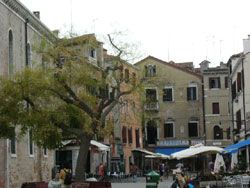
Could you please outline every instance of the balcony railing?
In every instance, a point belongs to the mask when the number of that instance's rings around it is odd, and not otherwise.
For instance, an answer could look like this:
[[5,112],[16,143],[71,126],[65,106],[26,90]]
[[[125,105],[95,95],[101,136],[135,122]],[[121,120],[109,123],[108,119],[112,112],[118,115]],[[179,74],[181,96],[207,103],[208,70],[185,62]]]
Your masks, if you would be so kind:
[[148,111],[152,110],[157,111],[159,110],[159,105],[158,101],[149,101],[151,102],[146,102],[144,106],[144,109]]

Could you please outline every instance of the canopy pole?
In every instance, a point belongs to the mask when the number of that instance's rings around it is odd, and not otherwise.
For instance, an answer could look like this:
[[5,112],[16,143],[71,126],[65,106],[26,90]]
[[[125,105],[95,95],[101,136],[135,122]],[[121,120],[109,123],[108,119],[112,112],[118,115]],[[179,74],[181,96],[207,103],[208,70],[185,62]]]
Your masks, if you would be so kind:
[[246,159],[247,167],[247,171],[249,171],[250,170],[249,163],[249,146],[247,144],[246,149]]

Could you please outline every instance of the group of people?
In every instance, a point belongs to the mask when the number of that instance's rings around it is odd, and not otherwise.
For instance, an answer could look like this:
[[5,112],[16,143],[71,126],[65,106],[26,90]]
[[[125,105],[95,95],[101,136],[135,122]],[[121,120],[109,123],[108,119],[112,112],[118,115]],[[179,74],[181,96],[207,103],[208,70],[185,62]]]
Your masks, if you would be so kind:
[[194,185],[193,178],[192,178],[188,176],[184,176],[184,174],[183,173],[179,173],[178,175],[177,173],[175,180],[171,186],[171,188],[194,188]]
[[58,173],[56,166],[53,170],[52,168],[52,180],[49,181],[48,188],[70,188],[72,181],[72,174],[70,169],[68,168],[62,168]]

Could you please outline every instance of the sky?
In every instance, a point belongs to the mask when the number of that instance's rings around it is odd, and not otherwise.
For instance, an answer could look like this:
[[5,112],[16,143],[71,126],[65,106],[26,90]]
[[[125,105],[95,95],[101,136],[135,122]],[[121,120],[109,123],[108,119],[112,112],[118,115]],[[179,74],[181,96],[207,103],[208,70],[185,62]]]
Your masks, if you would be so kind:
[[79,35],[89,33],[96,33],[98,40],[105,41],[104,37],[108,34],[121,32],[123,35],[121,38],[124,42],[133,44],[137,46],[137,51],[141,54],[140,59],[150,55],[165,61],[184,62],[194,62],[195,67],[199,67],[200,62],[207,60],[211,62],[210,66],[218,66],[222,60],[225,64],[232,55],[243,51],[243,39],[247,38],[250,33],[250,26],[249,22],[250,16],[249,10],[250,4],[250,0],[125,0],[42,0],[20,0],[30,11],[40,11],[42,22],[52,30],[59,29],[62,35],[69,33],[71,30]]

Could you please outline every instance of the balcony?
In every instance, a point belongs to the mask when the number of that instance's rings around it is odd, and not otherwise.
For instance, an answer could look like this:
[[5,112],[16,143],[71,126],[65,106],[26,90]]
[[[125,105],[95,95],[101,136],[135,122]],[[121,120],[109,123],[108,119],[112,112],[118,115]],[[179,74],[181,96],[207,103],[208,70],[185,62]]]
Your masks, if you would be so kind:
[[159,102],[157,101],[149,101],[145,103],[144,108],[146,111],[159,111]]

